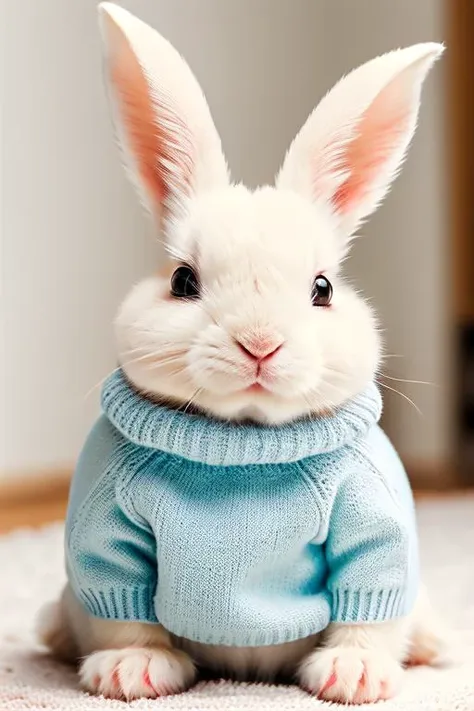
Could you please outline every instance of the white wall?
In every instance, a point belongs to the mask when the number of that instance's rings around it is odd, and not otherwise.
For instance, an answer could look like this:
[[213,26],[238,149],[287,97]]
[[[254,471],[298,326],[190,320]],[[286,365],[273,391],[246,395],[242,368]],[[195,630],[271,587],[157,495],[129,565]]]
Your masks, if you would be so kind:
[[[0,369],[0,393],[5,421],[0,471],[23,474],[73,461],[96,411],[98,390],[85,401],[85,394],[115,366],[111,324],[116,306],[132,282],[155,268],[153,240],[133,193],[123,175],[113,143],[102,86],[95,0],[29,0],[5,3],[5,58],[3,171],[4,175],[2,284],[4,313],[5,369]],[[205,89],[235,176],[253,185],[270,180],[290,139],[323,91],[354,64],[399,44],[441,36],[440,0],[378,0],[257,0],[123,0],[125,6],[155,26],[185,54]],[[381,235],[360,243],[353,262],[361,282],[375,298],[390,329],[390,351],[408,355],[399,374],[439,381],[444,378],[443,305],[439,287],[443,255],[441,160],[441,75],[438,71],[427,90],[419,133],[404,175],[382,211],[365,231]],[[419,390],[417,397],[427,415],[423,421],[413,418],[408,407],[398,403],[395,434],[408,456],[431,457],[445,454],[447,445],[441,392]],[[413,284],[416,300],[406,287]]]
[[[115,366],[110,325],[117,305],[133,281],[155,268],[153,243],[132,190],[124,178],[113,143],[103,92],[95,0],[27,0],[6,4],[4,115],[5,120],[3,247],[4,334],[6,345],[6,369],[1,373],[0,392],[6,422],[0,471],[25,473],[73,461],[96,410],[98,390],[86,401],[85,393]],[[279,0],[241,0],[236,4],[219,0],[129,0],[122,3],[164,33],[187,57],[206,90],[235,175],[255,185],[270,178],[298,122],[308,113],[317,94],[314,67],[320,66],[318,35],[320,28],[316,3]]]
[[[409,155],[402,172],[383,206],[362,230],[363,237],[356,244],[348,270],[376,305],[386,331],[387,352],[401,357],[387,359],[384,371],[395,377],[430,382],[434,385],[413,385],[387,380],[387,384],[410,396],[422,412],[422,417],[402,397],[385,392],[387,411],[386,425],[406,460],[430,463],[449,459],[451,448],[451,346],[448,313],[451,296],[447,215],[446,154],[444,73],[447,62],[443,59],[428,78],[423,94],[419,124]],[[324,75],[328,87],[350,67],[390,49],[422,41],[445,41],[443,0],[356,0],[337,0],[321,4],[321,21],[324,27]]]

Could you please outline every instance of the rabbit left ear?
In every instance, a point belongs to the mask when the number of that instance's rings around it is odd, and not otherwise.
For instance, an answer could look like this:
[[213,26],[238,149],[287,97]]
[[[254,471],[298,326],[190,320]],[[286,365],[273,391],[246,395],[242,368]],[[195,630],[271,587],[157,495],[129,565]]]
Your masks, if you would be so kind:
[[108,1],[99,5],[102,34],[105,48],[105,61],[114,121],[125,164],[144,204],[160,222],[166,233],[170,223],[184,215],[188,199],[212,188],[228,184],[228,173],[219,138],[206,101],[197,81],[183,58],[160,34],[125,10]]
[[278,187],[298,192],[313,201],[327,205],[335,216],[341,233],[347,240],[364,219],[374,211],[387,192],[401,165],[416,126],[422,84],[431,66],[445,48],[441,44],[425,43],[388,53],[372,60],[353,71],[339,82],[320,102],[291,144],[276,182]]

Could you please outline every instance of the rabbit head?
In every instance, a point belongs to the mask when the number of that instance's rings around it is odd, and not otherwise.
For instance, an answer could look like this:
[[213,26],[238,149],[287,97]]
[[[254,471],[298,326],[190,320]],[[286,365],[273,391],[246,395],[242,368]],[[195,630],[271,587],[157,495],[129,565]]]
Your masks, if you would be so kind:
[[178,406],[192,404],[209,415],[229,419],[251,418],[266,423],[278,423],[334,408],[363,389],[374,376],[380,359],[380,343],[375,320],[367,303],[340,277],[340,264],[359,225],[380,203],[400,167],[416,125],[422,82],[444,47],[433,43],[420,44],[380,56],[348,74],[320,102],[291,144],[274,185],[252,191],[231,183],[221,143],[202,92],[186,62],[162,36],[126,11],[108,2],[100,6],[110,101],[124,163],[168,250],[160,274],[140,282],[125,299],[115,322],[120,363],[129,379],[139,391]]

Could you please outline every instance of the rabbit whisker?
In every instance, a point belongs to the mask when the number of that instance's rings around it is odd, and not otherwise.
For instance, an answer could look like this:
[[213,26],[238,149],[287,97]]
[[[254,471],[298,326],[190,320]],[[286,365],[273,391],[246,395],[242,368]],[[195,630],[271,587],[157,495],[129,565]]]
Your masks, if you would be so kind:
[[380,381],[377,381],[380,386],[385,388],[390,391],[394,392],[407,401],[412,405],[420,416],[423,416],[423,413],[413,400],[404,393]]

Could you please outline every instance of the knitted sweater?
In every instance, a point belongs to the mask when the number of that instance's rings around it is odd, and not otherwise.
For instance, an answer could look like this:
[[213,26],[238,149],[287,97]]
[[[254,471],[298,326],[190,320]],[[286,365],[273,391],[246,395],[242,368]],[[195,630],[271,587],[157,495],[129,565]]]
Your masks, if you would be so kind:
[[323,630],[330,622],[375,622],[407,614],[415,599],[418,574],[416,530],[412,497],[405,473],[393,448],[377,424],[381,410],[380,394],[374,384],[330,416],[270,427],[222,422],[156,405],[133,391],[120,371],[109,378],[102,393],[103,414],[91,432],[80,457],[71,490],[66,529],[66,557],[69,580],[75,595],[92,615],[110,619],[162,623],[171,633],[204,643],[246,646],[277,644],[301,638]]

